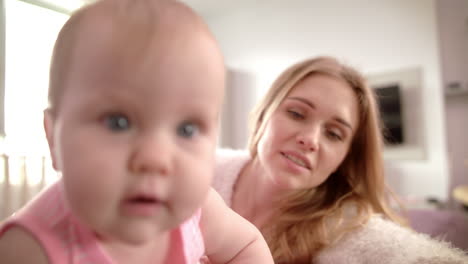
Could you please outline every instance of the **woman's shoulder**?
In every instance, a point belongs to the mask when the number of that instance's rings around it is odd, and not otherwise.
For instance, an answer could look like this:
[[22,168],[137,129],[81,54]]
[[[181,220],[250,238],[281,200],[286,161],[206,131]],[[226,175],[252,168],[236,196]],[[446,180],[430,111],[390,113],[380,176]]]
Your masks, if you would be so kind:
[[221,148],[217,148],[216,151],[216,162],[219,163],[228,163],[233,161],[242,160],[246,160],[250,159],[250,156],[248,151],[247,150],[239,149]]
[[222,197],[229,206],[231,203],[233,187],[237,180],[240,172],[245,165],[250,159],[249,153],[245,150],[240,150],[228,149],[223,148],[223,149],[216,149],[215,174],[212,186]]
[[229,175],[237,177],[240,171],[244,166],[250,159],[249,153],[245,150],[239,150],[231,149],[221,148],[216,150],[215,169],[215,175],[221,174],[225,177]]
[[468,263],[468,256],[462,251],[453,247],[448,243],[431,238],[427,235],[416,232],[389,220],[385,219],[378,215],[373,215],[365,225],[347,234],[334,245],[322,251],[318,257],[318,263],[373,263],[378,261],[380,264],[393,263]]

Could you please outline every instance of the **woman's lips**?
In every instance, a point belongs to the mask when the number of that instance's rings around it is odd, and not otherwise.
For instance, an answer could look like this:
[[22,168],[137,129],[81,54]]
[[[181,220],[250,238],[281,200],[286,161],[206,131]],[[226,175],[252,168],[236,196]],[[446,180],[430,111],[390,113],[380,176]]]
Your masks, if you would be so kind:
[[287,159],[295,164],[308,170],[311,170],[311,167],[310,163],[306,157],[300,154],[292,152],[281,152],[282,155]]

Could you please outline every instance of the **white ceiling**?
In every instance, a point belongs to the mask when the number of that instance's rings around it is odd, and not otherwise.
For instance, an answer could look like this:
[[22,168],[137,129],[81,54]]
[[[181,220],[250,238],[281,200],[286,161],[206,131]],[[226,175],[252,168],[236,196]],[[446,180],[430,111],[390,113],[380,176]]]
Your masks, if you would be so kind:
[[[230,11],[249,3],[249,0],[178,0],[188,5],[192,8],[197,12],[203,16],[210,16],[222,14]],[[96,0],[80,0],[84,4],[93,2]]]
[[242,5],[242,2],[247,2],[243,0],[179,0],[185,3],[191,7],[199,13],[204,16],[210,16],[215,15],[226,12],[235,8]]

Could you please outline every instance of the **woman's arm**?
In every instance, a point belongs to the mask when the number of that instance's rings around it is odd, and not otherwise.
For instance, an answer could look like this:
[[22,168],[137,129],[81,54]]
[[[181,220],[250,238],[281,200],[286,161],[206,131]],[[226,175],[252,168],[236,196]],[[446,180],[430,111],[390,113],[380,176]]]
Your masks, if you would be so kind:
[[274,262],[266,242],[260,232],[255,226],[227,207],[221,197],[211,188],[202,210],[201,223],[201,229],[205,243],[206,253],[212,264],[225,263],[232,263],[273,264]]
[[423,263],[460,264],[468,263],[468,256],[458,249],[452,247],[447,243],[433,239],[426,235],[418,233],[377,216],[373,216],[366,225],[356,230],[349,233],[334,245],[320,252],[316,259],[316,263],[347,263],[351,264],[364,263],[374,263],[385,264],[400,263],[404,264]]

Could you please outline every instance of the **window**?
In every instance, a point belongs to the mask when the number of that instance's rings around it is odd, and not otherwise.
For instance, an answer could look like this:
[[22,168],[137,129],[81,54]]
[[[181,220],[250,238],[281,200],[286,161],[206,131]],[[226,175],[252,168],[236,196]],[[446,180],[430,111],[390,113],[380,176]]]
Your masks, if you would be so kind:
[[[46,170],[46,182],[56,177],[50,170],[50,161],[42,156],[48,156],[48,149],[43,128],[43,111],[47,105],[47,95],[50,59],[52,51],[58,32],[69,16],[46,8],[16,0],[5,0],[5,100],[4,104],[5,112],[5,138],[3,142],[2,151],[9,160],[9,182],[14,185],[19,184],[22,180],[32,185],[41,181],[41,171]],[[4,182],[6,175],[0,175],[0,183]],[[40,164],[45,164],[47,168],[41,168]]]
[[48,153],[43,127],[43,110],[47,105],[48,74],[51,54],[56,37],[60,29],[68,18],[68,15],[63,14],[47,9],[16,0],[7,0],[5,8],[6,12],[6,31],[5,44],[6,48],[5,69],[5,153],[32,155],[43,155]]

